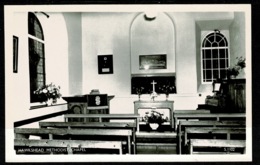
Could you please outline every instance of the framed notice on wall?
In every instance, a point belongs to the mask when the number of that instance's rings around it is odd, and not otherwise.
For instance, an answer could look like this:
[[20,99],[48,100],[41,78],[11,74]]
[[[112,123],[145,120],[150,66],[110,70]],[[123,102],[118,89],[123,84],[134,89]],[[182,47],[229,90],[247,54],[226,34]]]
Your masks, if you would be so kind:
[[98,55],[98,73],[101,74],[112,74],[113,72],[113,55]]
[[167,67],[167,65],[166,54],[158,54],[154,55],[140,55],[139,58],[139,69],[141,70],[158,69],[166,69]]
[[18,72],[18,37],[17,36],[13,36],[13,72],[16,73]]

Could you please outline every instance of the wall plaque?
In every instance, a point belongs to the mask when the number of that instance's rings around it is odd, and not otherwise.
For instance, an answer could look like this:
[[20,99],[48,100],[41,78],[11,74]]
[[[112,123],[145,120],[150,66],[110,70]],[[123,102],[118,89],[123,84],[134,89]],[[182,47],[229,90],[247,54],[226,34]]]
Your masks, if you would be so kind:
[[111,55],[98,55],[98,73],[101,74],[112,74],[113,72],[113,56]]
[[158,69],[166,69],[167,67],[167,65],[166,54],[159,54],[155,55],[140,55],[139,58],[139,69],[141,70]]

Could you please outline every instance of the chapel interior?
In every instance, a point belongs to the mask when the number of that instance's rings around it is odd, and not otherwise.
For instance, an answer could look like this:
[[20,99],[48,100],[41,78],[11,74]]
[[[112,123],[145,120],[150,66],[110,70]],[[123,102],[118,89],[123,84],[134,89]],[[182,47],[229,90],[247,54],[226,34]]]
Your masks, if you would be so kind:
[[[5,57],[6,63],[6,108],[6,116],[10,116],[6,122],[6,127],[12,129],[12,137],[6,141],[12,141],[11,151],[17,154],[113,154],[125,155],[152,154],[180,155],[203,154],[245,154],[247,148],[245,144],[246,138],[246,76],[247,66],[242,67],[233,78],[227,69],[237,66],[237,62],[246,58],[247,50],[246,14],[242,11],[179,11],[170,10],[149,12],[141,9],[138,11],[81,11],[75,12],[67,11],[31,10],[14,12],[10,15],[11,19],[7,22],[11,30],[7,35],[10,50]],[[50,83],[59,89],[60,98],[46,99],[38,96],[37,89]],[[51,99],[51,103],[46,102]]]

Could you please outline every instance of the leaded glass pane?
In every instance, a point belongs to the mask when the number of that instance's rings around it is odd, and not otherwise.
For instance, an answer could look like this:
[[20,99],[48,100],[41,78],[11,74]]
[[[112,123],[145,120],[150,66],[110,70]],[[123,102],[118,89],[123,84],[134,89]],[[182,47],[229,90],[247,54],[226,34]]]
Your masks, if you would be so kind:
[[218,49],[213,49],[212,51],[212,55],[214,59],[217,58],[218,58]]
[[211,79],[212,77],[212,71],[210,70],[206,70],[206,79]]
[[[30,84],[30,90],[31,102],[38,102],[42,101],[38,96],[34,94],[34,91],[38,89],[41,86],[45,84],[45,64],[44,47],[44,43],[38,41],[31,38],[29,38],[29,56]],[[34,36],[43,41],[44,38],[42,28],[39,21],[33,13],[29,13],[28,16],[28,27],[29,34],[33,35]]]
[[226,58],[226,51],[225,50],[227,49],[219,49],[219,58]]
[[212,68],[211,60],[205,60],[206,66],[205,68],[210,69]]
[[219,62],[220,62],[220,66],[218,67],[222,68],[226,68],[226,60],[224,59],[220,59]]
[[213,77],[211,78],[215,79],[219,77],[219,71],[217,70],[213,70]]
[[207,59],[211,59],[211,49],[207,49],[209,50],[205,50],[205,58]]
[[227,77],[227,73],[226,69],[221,69],[220,72],[220,78],[225,79]]
[[213,68],[218,68],[219,67],[218,60],[213,60]]
[[28,28],[29,26],[28,30],[29,34],[30,34],[42,40],[44,40],[43,31],[40,23],[38,19],[35,15],[34,13],[29,12],[28,17],[29,21],[28,19]]

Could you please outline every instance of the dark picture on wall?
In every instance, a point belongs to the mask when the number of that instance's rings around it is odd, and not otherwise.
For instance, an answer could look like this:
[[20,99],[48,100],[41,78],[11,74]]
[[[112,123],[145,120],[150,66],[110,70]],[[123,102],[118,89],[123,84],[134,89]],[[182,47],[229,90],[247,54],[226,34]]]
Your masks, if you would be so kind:
[[13,72],[16,73],[18,72],[18,37],[17,36],[13,36]]
[[98,73],[101,74],[112,74],[113,72],[113,56],[111,55],[98,55]]
[[155,55],[140,55],[139,58],[139,69],[141,70],[158,69],[164,69],[168,68],[166,67],[167,65],[166,54],[157,54]]

